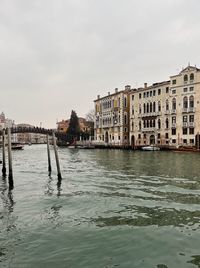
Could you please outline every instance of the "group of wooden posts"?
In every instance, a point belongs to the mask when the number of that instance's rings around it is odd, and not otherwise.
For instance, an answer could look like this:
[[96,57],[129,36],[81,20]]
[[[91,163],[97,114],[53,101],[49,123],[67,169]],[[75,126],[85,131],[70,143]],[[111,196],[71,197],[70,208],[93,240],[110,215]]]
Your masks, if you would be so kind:
[[[9,127],[7,130],[3,129],[2,136],[2,174],[5,179],[6,175],[6,155],[5,151],[6,145],[6,133],[7,131],[8,149],[8,176],[9,188],[11,191],[14,187],[13,176],[12,157],[12,153],[11,136],[11,132]],[[52,132],[53,142],[53,144],[55,155],[56,164],[57,168],[57,173],[58,179],[60,182],[62,178],[61,173],[59,159],[57,149],[55,134],[56,133]],[[49,136],[47,133],[47,149],[48,163],[48,167],[49,177],[51,174],[52,169],[51,164],[50,150],[49,141]]]

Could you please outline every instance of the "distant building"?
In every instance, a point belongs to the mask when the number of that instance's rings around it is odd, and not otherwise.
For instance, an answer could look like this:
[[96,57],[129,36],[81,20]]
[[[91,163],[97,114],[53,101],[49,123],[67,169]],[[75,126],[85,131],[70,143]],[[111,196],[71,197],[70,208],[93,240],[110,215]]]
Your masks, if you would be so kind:
[[[8,128],[15,127],[15,124],[14,120],[6,118],[4,113],[2,112],[0,115],[0,130],[2,130]],[[16,142],[17,140],[17,136],[16,134],[12,134],[11,136],[11,140],[12,142]],[[2,137],[0,137],[0,142],[2,142]]]
[[[46,143],[46,135],[38,133],[19,133],[15,134],[17,135],[17,141],[21,143],[26,143],[26,144],[30,143],[35,144],[41,144]],[[29,124],[18,124],[17,127],[20,128],[20,127],[24,128],[24,127],[28,128],[31,127],[31,128],[35,127]]]

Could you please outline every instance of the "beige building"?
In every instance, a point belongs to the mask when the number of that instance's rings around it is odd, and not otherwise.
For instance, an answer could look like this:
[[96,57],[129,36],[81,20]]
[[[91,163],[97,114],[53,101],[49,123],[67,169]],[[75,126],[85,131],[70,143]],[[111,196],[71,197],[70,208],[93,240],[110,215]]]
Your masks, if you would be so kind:
[[133,148],[135,146],[156,144],[162,146],[198,146],[195,139],[200,130],[200,104],[199,106],[200,98],[200,70],[195,67],[189,66],[184,69],[178,74],[170,77],[170,81],[160,83],[156,83],[148,87],[145,84],[144,88],[131,91],[130,102],[130,144]]
[[129,146],[129,95],[131,87],[126,85],[125,90],[119,91],[116,88],[114,93],[112,94],[109,92],[107,96],[103,97],[98,96],[95,101],[95,121],[94,132],[95,136],[94,138],[97,143],[109,144],[115,146]]

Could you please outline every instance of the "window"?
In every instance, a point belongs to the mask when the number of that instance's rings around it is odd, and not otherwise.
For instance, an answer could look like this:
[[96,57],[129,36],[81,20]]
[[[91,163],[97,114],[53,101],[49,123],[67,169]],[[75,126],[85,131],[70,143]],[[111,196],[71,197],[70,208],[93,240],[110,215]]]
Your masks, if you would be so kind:
[[153,127],[155,127],[155,119],[153,119]]
[[127,136],[124,136],[124,139],[127,140]]
[[149,96],[149,92],[147,92],[147,99]]
[[159,100],[158,105],[158,110],[160,113],[161,109],[161,104]]
[[187,128],[183,128],[183,135],[187,135]]
[[165,133],[165,138],[168,139],[169,138],[169,134],[167,133]]
[[139,97],[140,100],[142,96],[140,92]]
[[176,135],[176,128],[172,128],[172,135]]
[[189,104],[190,108],[194,108],[194,97],[192,96],[190,96],[189,100]]
[[158,129],[162,128],[161,127],[161,121],[162,120],[158,119]]
[[139,113],[140,115],[142,111],[141,104],[139,106]]
[[174,115],[172,118],[172,124],[176,123],[176,117]]
[[172,143],[175,144],[176,144],[176,139],[172,139]]
[[141,121],[139,121],[139,130],[141,130]]
[[161,93],[161,89],[158,89],[158,95],[162,94]]
[[146,134],[145,135],[144,133],[143,138],[146,139]]
[[125,96],[124,101],[124,106],[127,107],[127,98]]
[[156,96],[156,90],[153,90],[153,96]]
[[192,135],[194,134],[194,128],[189,128],[189,134]]
[[188,80],[188,75],[186,73],[184,76],[184,82],[187,82]]
[[157,103],[153,102],[153,112],[156,112],[156,104]]
[[159,132],[157,135],[158,139],[160,139],[160,135],[161,136]]
[[138,139],[141,139],[141,134],[138,134]]
[[147,103],[147,113],[149,113],[149,103]]
[[187,144],[187,139],[183,139],[183,143],[186,144]]
[[169,127],[169,119],[167,117],[165,123],[166,129],[170,128]]
[[174,88],[172,91],[172,94],[176,94],[176,90]]
[[143,106],[143,110],[145,114],[146,112],[146,104],[144,103]]
[[190,144],[194,145],[192,144],[194,144],[194,139],[190,139]]
[[143,93],[143,98],[147,97],[146,96],[146,92]]
[[187,122],[187,115],[185,116],[183,116],[183,122]]
[[152,97],[152,91],[150,91],[150,97]]
[[194,115],[189,115],[189,122],[194,122]]
[[132,102],[134,99],[134,95],[132,95]]
[[169,93],[169,87],[166,87],[166,93]]
[[120,98],[118,98],[118,107],[120,107]]
[[188,88],[183,88],[183,92],[186,93],[188,90]]
[[189,90],[190,92],[194,91],[194,87],[190,87]]
[[174,97],[172,100],[172,110],[176,110],[176,99]]
[[183,99],[183,108],[186,109],[188,108],[188,98],[185,96]]
[[169,102],[170,101],[166,100],[166,111],[170,110],[169,109]]
[[120,140],[120,136],[118,136],[118,140]]
[[124,124],[127,124],[127,115],[125,113],[124,118]]
[[150,103],[150,113],[152,113],[152,103]]
[[176,83],[176,79],[174,79],[173,81],[172,79],[172,84],[175,85]]
[[192,72],[190,75],[190,81],[191,83],[194,79],[194,74]]

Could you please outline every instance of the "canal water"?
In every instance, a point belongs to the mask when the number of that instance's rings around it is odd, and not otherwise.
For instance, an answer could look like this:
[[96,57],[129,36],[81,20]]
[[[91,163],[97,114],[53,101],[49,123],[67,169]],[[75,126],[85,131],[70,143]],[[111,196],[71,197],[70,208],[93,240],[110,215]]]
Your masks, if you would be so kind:
[[59,149],[60,160],[63,179],[61,185],[57,183],[57,179],[53,151],[51,151],[54,173],[48,178],[46,146],[42,145],[25,147],[24,151],[13,152],[14,177],[14,190],[10,194],[7,187],[7,182],[0,177],[0,268],[8,268],[104,268],[112,268],[116,267],[131,268],[155,268],[200,267],[200,154],[167,152],[148,152],[113,150],[97,150]]

